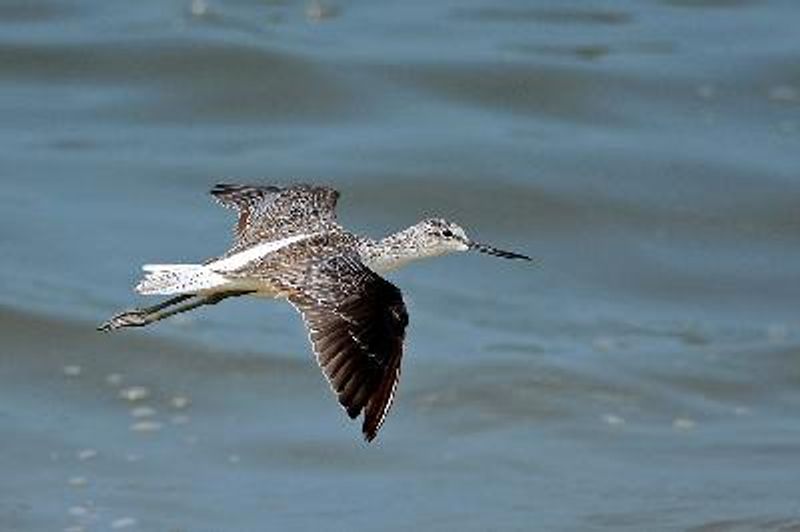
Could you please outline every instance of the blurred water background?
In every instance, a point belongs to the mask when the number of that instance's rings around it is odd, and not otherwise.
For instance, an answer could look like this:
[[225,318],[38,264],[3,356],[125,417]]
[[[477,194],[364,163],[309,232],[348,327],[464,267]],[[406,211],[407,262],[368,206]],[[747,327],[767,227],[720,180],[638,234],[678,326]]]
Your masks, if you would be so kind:
[[[128,2],[4,0],[0,5],[0,389],[0,530],[542,530],[800,530],[800,313],[800,3],[793,0],[325,2],[186,0]],[[336,404],[310,354],[301,322],[288,305],[235,300],[129,334],[99,335],[93,327],[114,312],[146,301],[130,292],[142,263],[198,261],[227,249],[232,214],[213,205],[206,190],[217,181],[327,183],[341,190],[340,219],[347,227],[376,236],[410,225],[423,216],[445,216],[463,224],[476,239],[537,256],[541,267],[464,254],[409,267],[390,278],[403,289],[411,317],[403,377],[394,409],[375,444],[367,445]]]

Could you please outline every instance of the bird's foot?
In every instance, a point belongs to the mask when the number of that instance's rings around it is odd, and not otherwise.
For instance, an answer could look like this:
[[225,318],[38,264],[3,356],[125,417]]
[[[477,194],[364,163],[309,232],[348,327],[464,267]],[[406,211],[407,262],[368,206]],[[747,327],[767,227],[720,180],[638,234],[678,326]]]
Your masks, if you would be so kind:
[[139,327],[147,325],[150,322],[147,318],[147,313],[141,310],[137,309],[135,310],[127,311],[114,316],[96,328],[98,331],[107,332],[121,328],[128,327]]

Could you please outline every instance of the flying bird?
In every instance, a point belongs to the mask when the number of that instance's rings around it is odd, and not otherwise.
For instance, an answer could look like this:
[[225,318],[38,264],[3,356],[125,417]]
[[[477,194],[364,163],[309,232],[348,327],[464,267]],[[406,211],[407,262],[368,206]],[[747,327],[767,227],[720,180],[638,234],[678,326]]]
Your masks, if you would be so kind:
[[117,314],[99,326],[97,330],[108,331],[128,327],[142,327],[170,316],[237,296],[250,295],[260,297],[286,299],[302,315],[315,356],[338,401],[352,420],[363,414],[362,432],[368,442],[375,438],[391,406],[399,380],[408,316],[400,290],[381,275],[417,260],[462,251],[473,250],[504,258],[533,260],[527,256],[472,241],[458,224],[432,217],[377,241],[345,230],[336,220],[335,209],[339,193],[332,188],[303,184],[285,187],[249,185],[218,184],[210,192],[219,203],[238,212],[232,247],[223,255],[200,264],[149,264],[142,266],[145,274],[135,289],[139,294],[172,296],[158,304]]

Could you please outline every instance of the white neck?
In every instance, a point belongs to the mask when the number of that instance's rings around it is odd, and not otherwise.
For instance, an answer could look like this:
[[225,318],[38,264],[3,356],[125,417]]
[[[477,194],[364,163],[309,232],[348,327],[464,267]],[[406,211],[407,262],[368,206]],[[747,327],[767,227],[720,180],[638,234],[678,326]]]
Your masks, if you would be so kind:
[[413,226],[388,236],[378,241],[367,239],[363,240],[359,248],[359,252],[363,263],[378,274],[382,274],[396,270],[418,260],[441,255],[453,251],[446,249],[430,249],[420,248],[417,244],[417,229]]
[[422,257],[404,256],[374,256],[364,261],[365,265],[380,275],[394,271]]

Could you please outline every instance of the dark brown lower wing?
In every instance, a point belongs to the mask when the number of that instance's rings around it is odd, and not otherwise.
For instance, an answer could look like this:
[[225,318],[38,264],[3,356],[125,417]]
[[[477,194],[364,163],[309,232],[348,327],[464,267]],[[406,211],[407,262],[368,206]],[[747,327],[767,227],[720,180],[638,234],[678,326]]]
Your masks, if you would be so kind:
[[408,318],[400,290],[352,258],[335,256],[322,267],[314,268],[313,277],[290,294],[289,299],[303,315],[318,362],[342,406],[352,419],[364,412],[363,433],[368,442],[375,438],[390,408],[399,378],[405,332]]

